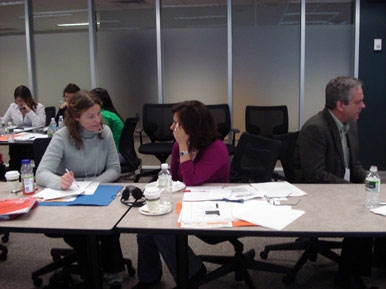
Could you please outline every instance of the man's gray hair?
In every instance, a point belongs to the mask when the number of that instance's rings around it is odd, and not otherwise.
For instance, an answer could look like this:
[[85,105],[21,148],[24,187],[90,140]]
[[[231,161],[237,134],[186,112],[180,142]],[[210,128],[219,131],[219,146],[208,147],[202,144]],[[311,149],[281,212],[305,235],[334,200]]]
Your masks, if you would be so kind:
[[330,80],[326,87],[325,94],[326,100],[325,107],[328,109],[334,109],[338,101],[340,101],[344,104],[347,105],[352,98],[351,91],[352,88],[358,88],[362,86],[362,82],[358,79],[353,77],[344,76],[340,76],[331,80]]

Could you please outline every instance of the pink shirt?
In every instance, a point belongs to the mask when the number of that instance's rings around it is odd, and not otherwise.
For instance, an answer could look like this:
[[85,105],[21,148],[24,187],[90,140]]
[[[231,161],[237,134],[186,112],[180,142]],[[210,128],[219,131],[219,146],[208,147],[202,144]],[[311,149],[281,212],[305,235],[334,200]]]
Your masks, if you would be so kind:
[[229,183],[230,168],[228,152],[226,145],[220,140],[216,140],[206,148],[199,151],[195,157],[194,161],[190,160],[180,164],[179,149],[178,143],[176,142],[173,147],[170,168],[173,180],[176,181],[183,181],[188,186],[196,186],[205,183]]

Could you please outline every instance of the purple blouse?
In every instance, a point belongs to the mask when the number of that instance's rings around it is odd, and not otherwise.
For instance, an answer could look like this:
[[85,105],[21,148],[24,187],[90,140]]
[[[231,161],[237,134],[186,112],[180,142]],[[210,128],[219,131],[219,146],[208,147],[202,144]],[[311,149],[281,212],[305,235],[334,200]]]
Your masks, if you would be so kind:
[[227,146],[220,140],[216,140],[206,148],[198,151],[194,160],[190,160],[180,164],[179,150],[179,146],[177,142],[173,146],[170,169],[174,181],[183,181],[188,186],[193,186],[200,185],[204,183],[229,183],[230,167]]

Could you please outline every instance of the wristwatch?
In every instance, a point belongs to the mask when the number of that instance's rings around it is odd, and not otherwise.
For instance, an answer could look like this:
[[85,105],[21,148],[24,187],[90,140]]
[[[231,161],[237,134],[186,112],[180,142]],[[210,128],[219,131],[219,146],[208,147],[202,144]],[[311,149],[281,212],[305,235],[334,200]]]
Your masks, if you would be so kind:
[[186,151],[180,151],[180,155],[179,153],[180,157],[187,155],[188,153],[189,155],[189,151],[185,150]]

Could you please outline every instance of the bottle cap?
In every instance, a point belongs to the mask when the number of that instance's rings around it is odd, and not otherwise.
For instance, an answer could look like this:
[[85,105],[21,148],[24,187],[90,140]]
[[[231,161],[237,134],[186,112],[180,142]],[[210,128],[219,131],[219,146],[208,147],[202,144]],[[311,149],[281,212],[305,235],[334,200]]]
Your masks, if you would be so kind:
[[167,163],[163,163],[162,165],[161,163],[161,168],[162,170],[167,169],[168,169],[168,164]]
[[377,166],[371,166],[370,169],[371,172],[377,172]]
[[22,165],[26,164],[30,164],[30,160],[28,159],[23,159],[22,161]]

